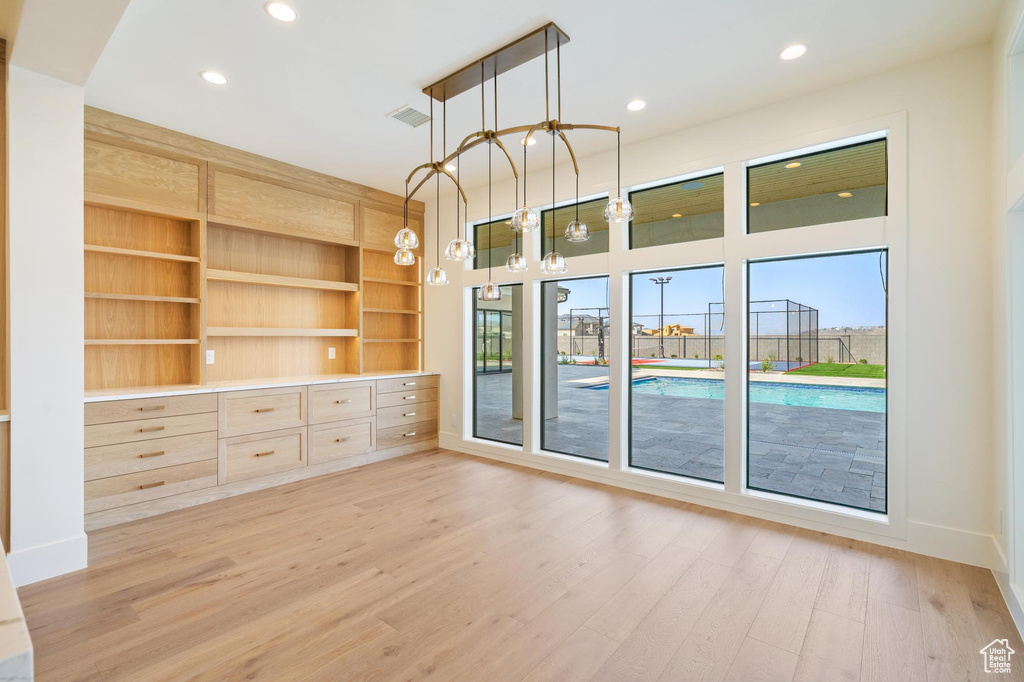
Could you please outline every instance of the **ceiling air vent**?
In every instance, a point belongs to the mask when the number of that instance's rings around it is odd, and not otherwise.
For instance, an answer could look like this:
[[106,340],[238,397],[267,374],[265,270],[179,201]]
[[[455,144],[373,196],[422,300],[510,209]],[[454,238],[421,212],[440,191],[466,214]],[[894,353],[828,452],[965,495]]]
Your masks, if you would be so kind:
[[430,121],[430,116],[419,111],[405,104],[404,106],[388,114],[388,116],[412,127],[415,128]]

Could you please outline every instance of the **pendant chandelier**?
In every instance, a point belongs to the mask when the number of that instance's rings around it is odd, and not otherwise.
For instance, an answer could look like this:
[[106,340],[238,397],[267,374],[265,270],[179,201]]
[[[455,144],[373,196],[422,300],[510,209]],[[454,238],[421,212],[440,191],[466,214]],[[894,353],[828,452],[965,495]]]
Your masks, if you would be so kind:
[[[493,147],[497,146],[507,161],[515,181],[515,210],[509,222],[515,249],[506,261],[506,270],[512,274],[528,271],[527,259],[520,251],[519,234],[537,230],[542,224],[539,212],[529,206],[526,174],[529,147],[535,134],[542,131],[551,136],[552,188],[550,249],[540,263],[543,274],[564,274],[567,270],[565,259],[556,249],[555,200],[556,147],[559,139],[568,153],[576,176],[575,218],[564,227],[564,239],[568,242],[583,242],[590,238],[590,228],[579,217],[579,165],[566,132],[576,130],[596,130],[616,133],[617,195],[609,201],[604,213],[608,223],[628,223],[634,214],[629,202],[621,196],[621,140],[619,127],[590,124],[570,124],[561,121],[560,46],[570,38],[553,23],[549,23],[422,90],[430,99],[430,161],[415,168],[406,179],[404,226],[395,236],[396,252],[394,262],[399,265],[414,265],[416,260],[413,250],[419,246],[419,238],[408,224],[408,202],[431,177],[435,177],[436,217],[436,241],[435,266],[427,276],[427,285],[445,285],[449,280],[440,263],[440,180],[443,175],[456,187],[456,235],[445,248],[445,258],[458,263],[476,257],[474,244],[462,234],[461,214],[468,216],[468,199],[461,183],[461,156],[481,144],[488,144],[488,279],[479,292],[480,300],[491,301],[501,300],[501,289],[491,278],[493,216],[491,203]],[[536,123],[499,129],[497,120],[498,102],[497,76],[542,55],[544,59],[545,119]],[[478,85],[481,93],[481,129],[468,135],[449,154],[446,144],[446,102]],[[519,169],[501,138],[523,135],[523,199],[519,204]],[[433,102],[442,102],[442,158],[434,161]],[[555,51],[556,75],[556,116],[551,118],[549,51]],[[485,86],[488,79],[493,81],[493,127],[488,129],[486,122]],[[418,175],[422,176],[410,192],[410,186]],[[453,161],[455,165],[455,175],[448,168]]]

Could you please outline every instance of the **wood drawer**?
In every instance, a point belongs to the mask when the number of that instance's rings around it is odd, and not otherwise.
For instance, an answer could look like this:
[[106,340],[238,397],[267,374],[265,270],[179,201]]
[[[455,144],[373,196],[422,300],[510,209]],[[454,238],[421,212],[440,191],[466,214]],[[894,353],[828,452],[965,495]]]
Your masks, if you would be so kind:
[[378,410],[384,408],[405,406],[422,403],[431,402],[437,402],[438,398],[438,392],[436,388],[425,388],[427,389],[408,390],[401,392],[385,394],[378,392],[377,401],[377,406]]
[[375,387],[373,381],[332,385],[309,386],[309,424],[317,424],[371,416],[375,410]]
[[437,434],[437,421],[428,421],[402,426],[381,429],[377,429],[377,451],[385,450],[415,442],[434,438]]
[[91,513],[215,486],[217,482],[217,461],[210,460],[190,463],[85,482],[85,513]]
[[128,443],[174,436],[206,432],[217,430],[217,412],[197,414],[90,425],[85,427],[85,447],[89,448],[122,443]]
[[305,466],[307,456],[306,427],[300,427],[286,430],[237,437],[219,440],[218,453],[219,465],[219,482],[223,484],[286,471]]
[[85,481],[207,460],[215,460],[217,456],[217,433],[209,432],[166,438],[160,438],[132,443],[116,444],[85,449]]
[[430,388],[437,389],[439,377],[435,375],[427,376],[414,376],[391,379],[383,379],[377,381],[377,390],[378,394],[401,392],[408,391],[412,389],[420,390]]
[[306,386],[284,388],[220,393],[219,398],[219,434],[221,438],[304,426],[306,422]]
[[85,404],[85,424],[88,425],[202,413],[217,411],[217,396],[213,394],[200,394],[197,395],[174,396],[89,403]]
[[360,419],[314,426],[309,428],[309,464],[312,465],[370,452],[375,449],[375,428],[374,417]]
[[379,409],[377,416],[377,424],[379,428],[384,428],[407,425],[428,420],[437,421],[438,409],[436,401],[429,403],[417,403]]

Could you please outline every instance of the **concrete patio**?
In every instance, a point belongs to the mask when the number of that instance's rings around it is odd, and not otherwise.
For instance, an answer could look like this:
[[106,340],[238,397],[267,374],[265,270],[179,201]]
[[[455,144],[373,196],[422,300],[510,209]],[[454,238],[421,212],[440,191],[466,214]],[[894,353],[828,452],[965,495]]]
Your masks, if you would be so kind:
[[[749,485],[753,488],[878,511],[885,511],[885,415],[881,413],[752,403],[750,407]],[[724,401],[717,400],[638,394],[633,398],[632,466],[720,482],[723,478]],[[550,450],[608,461],[608,392],[581,387],[608,375],[607,367],[559,365],[559,417],[545,421],[544,447]],[[478,436],[521,445],[523,424],[511,416],[511,374],[478,375]]]

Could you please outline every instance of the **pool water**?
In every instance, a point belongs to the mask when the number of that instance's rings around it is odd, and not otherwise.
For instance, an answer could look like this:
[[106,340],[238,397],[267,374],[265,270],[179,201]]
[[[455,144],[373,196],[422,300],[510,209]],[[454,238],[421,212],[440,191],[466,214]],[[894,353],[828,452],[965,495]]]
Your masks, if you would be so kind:
[[[886,390],[879,388],[841,387],[767,382],[750,382],[750,401],[756,403],[837,409],[884,413],[886,408]],[[724,380],[662,377],[654,377],[633,380],[634,393],[720,400],[724,399]],[[607,391],[607,385],[596,387]]]

